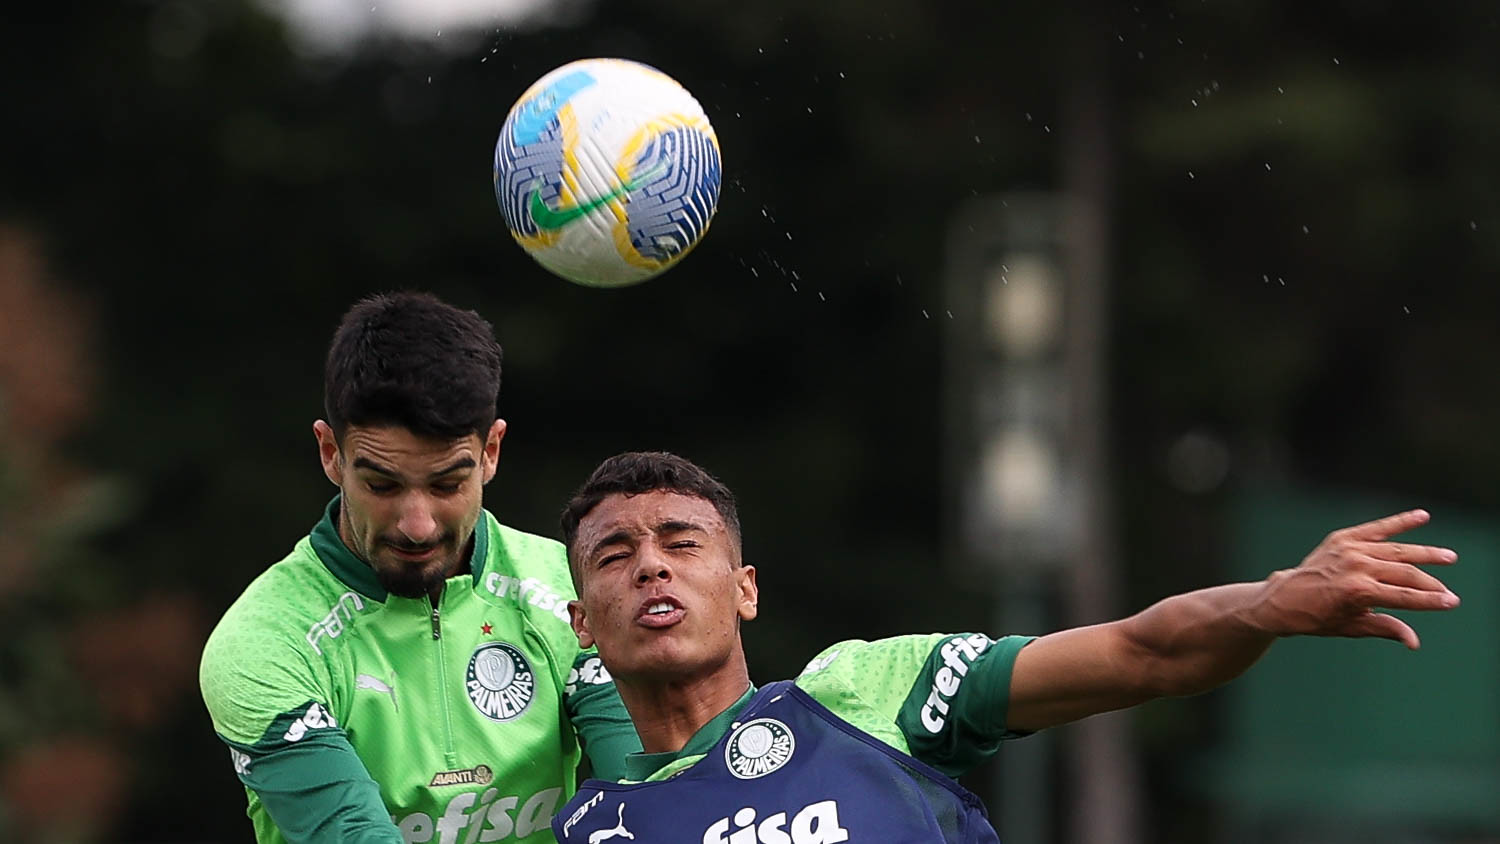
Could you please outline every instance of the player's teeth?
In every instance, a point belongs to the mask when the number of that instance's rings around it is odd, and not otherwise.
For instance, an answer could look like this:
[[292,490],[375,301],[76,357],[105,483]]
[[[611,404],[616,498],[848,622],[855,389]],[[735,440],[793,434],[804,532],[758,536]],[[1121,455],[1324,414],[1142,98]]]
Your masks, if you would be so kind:
[[672,608],[668,603],[659,603],[654,605],[653,605],[648,609],[648,613],[654,614],[670,612]]

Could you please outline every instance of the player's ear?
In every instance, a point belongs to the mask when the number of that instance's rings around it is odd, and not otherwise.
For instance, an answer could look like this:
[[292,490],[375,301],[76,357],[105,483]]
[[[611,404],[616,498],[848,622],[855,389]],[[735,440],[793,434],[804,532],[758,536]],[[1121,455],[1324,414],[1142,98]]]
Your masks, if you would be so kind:
[[587,649],[594,646],[595,641],[590,629],[582,603],[577,600],[569,600],[568,605],[570,623],[582,649]]
[[497,418],[492,424],[483,442],[481,457],[482,475],[482,482],[487,484],[495,475],[503,438],[507,428],[506,421]]
[[758,588],[756,582],[756,570],[754,566],[748,565],[742,565],[736,572],[739,590],[738,616],[745,621],[753,620],[758,615]]
[[342,487],[342,475],[338,442],[333,430],[326,421],[319,419],[314,422],[313,431],[318,444],[320,461],[326,477],[336,486]]

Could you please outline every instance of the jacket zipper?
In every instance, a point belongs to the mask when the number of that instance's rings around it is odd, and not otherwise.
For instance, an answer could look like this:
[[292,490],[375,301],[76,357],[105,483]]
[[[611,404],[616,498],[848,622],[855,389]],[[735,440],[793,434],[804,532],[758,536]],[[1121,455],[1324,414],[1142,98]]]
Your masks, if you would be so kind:
[[446,763],[450,769],[456,766],[456,756],[450,707],[448,682],[446,676],[446,662],[442,637],[439,605],[442,598],[441,594],[437,603],[431,603],[430,595],[431,611],[430,619],[437,663],[437,692],[443,718],[445,742],[444,749]]

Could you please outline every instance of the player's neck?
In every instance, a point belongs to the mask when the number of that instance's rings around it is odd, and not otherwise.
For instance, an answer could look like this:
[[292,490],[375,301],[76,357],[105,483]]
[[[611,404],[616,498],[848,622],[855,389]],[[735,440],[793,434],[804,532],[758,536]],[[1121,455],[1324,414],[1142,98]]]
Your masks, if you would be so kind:
[[710,674],[685,677],[615,678],[616,687],[641,739],[644,753],[679,752],[701,728],[739,700],[751,686],[742,652],[737,651],[732,659]]

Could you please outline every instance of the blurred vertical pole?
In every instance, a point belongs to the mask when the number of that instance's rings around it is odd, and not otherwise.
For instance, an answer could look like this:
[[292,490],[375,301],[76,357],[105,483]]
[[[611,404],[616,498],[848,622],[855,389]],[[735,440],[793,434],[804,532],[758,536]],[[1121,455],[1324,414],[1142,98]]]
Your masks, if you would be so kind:
[[[1062,144],[1064,192],[1069,197],[1061,221],[1068,308],[1065,368],[1072,398],[1067,435],[1071,487],[1077,496],[1076,552],[1062,582],[1065,627],[1091,624],[1117,617],[1122,609],[1115,538],[1109,498],[1107,376],[1111,195],[1113,187],[1113,142],[1106,81],[1109,44],[1089,13],[1088,0],[1080,0],[1072,24],[1071,83],[1065,94]],[[1083,844],[1135,844],[1140,841],[1140,784],[1130,732],[1128,711],[1092,717],[1070,727],[1065,749],[1067,841]]]
[[[1067,441],[1071,387],[1067,380],[1067,284],[1062,267],[1064,201],[1056,194],[1013,194],[974,199],[956,212],[949,234],[946,300],[953,319],[945,343],[946,450],[945,477],[948,558],[961,560],[995,591],[993,633],[1042,633],[1057,628],[1056,607],[1063,570],[1076,555],[1077,513]],[[1047,732],[1004,745],[992,771],[999,776],[987,805],[1002,841],[1043,843],[1057,841],[1057,750],[1054,734]]]

